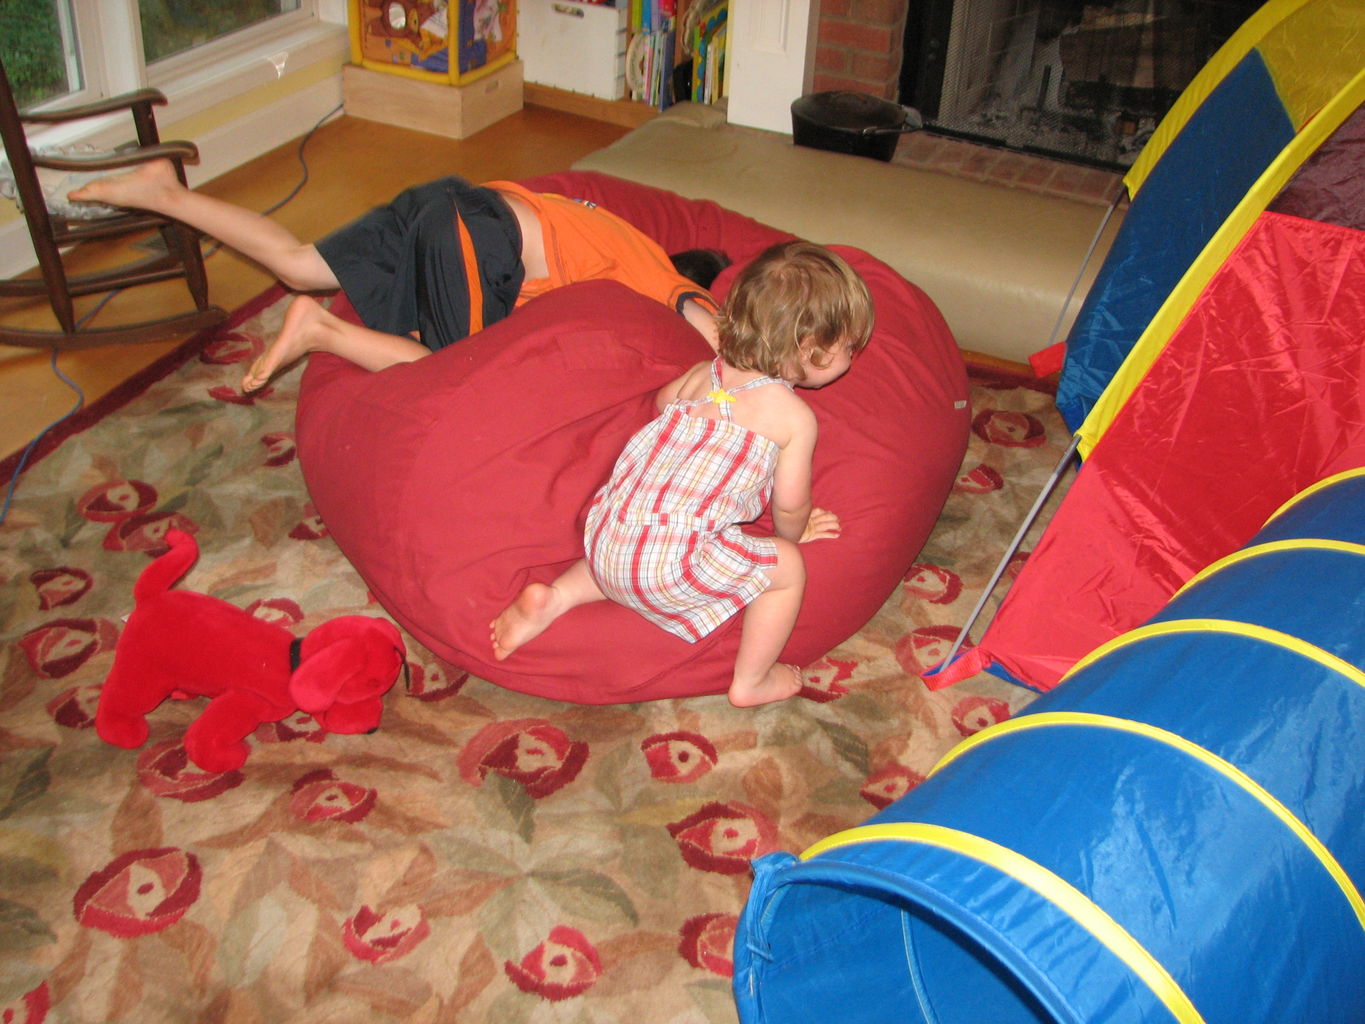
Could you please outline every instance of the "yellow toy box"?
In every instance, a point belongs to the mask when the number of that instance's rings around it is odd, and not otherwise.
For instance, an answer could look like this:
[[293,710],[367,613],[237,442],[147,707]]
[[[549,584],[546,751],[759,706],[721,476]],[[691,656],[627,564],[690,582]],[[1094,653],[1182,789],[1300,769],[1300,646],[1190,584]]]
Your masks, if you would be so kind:
[[427,81],[454,84],[466,83],[515,60],[516,13],[514,0],[350,0],[350,31],[353,63],[369,69],[400,74]]

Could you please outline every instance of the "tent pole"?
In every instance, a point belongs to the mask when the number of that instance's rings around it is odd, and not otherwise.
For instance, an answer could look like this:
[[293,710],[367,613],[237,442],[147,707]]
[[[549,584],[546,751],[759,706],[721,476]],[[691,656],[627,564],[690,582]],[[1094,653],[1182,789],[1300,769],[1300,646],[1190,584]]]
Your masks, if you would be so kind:
[[1122,185],[1119,190],[1110,202],[1104,216],[1092,238],[1067,295],[1060,309],[1058,317],[1047,343],[1043,349],[1051,348],[1060,333],[1064,319],[1087,268],[1102,236],[1125,194]]
[[1036,519],[1043,505],[1052,493],[1077,452],[1080,441],[1079,435],[1073,435],[1071,442],[1051,474],[1004,553],[988,582],[945,658],[939,664],[944,667],[951,663],[965,642],[969,631],[975,623],[1029,529]]
[[[951,663],[960,650],[1007,567],[1039,513],[1042,506],[1055,489],[1061,477],[1077,452],[1080,441],[1079,435],[1073,435],[1072,440],[1013,538],[945,658],[939,665],[945,666]],[[1122,185],[1111,201],[1091,241],[1061,308],[1045,349],[1052,346],[1061,330],[1064,319],[1097,246],[1125,193]]]

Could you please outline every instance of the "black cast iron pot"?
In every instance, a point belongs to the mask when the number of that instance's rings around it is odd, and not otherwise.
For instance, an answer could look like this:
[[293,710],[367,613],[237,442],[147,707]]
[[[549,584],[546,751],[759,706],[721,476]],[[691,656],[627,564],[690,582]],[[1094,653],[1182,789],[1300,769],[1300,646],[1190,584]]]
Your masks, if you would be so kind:
[[848,91],[830,91],[803,96],[793,102],[791,108],[794,141],[797,145],[888,161],[892,158],[900,135],[921,128],[923,124],[918,112],[867,94]]

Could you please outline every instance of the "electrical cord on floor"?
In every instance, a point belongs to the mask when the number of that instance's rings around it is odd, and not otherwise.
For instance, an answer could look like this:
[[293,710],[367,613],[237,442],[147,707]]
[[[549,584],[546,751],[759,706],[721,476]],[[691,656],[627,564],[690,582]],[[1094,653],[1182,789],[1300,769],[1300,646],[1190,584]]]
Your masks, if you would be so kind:
[[[4,500],[0,507],[0,525],[6,521],[18,481],[32,453],[47,434],[83,408],[85,398],[83,390],[60,369],[57,363],[58,348],[51,349],[51,367],[54,374],[74,391],[77,397],[75,405],[63,415],[46,425],[25,448],[8,483]],[[300,140],[296,154],[302,170],[301,178],[282,199],[262,211],[262,216],[274,213],[296,197],[309,180],[309,169],[304,150],[311,137],[329,120],[343,110],[343,105],[339,104],[320,118]],[[123,289],[116,289],[104,295],[96,305],[78,321],[78,326],[83,326],[96,316]],[[203,253],[206,260],[223,246],[217,241]]]
[[[300,140],[296,155],[301,168],[301,177],[292,189],[284,197],[261,212],[261,216],[267,216],[277,211],[295,198],[309,180],[310,172],[304,151],[307,144],[318,130],[329,120],[343,110],[343,104],[339,104],[320,118],[314,125]],[[205,258],[214,254],[222,247],[222,242],[216,242],[204,252]]]
[[24,450],[17,463],[7,486],[3,505],[0,505],[0,524],[4,523],[7,518],[21,473],[33,451],[47,434],[80,410],[84,403],[84,392],[74,381],[63,373],[57,363],[58,350],[54,348],[50,354],[51,367],[54,374],[76,393],[76,402],[66,413],[43,428]]

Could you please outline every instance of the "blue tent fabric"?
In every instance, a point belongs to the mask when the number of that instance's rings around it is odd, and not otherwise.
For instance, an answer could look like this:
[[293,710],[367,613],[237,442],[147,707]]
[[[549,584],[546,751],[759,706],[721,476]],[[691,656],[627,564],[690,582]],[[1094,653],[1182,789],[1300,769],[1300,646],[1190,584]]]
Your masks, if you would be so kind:
[[1296,128],[1276,93],[1274,81],[1259,51],[1252,51],[1216,86],[1170,146],[1136,195],[1067,339],[1066,359],[1058,388],[1057,405],[1069,427],[1076,431],[1162,303],[1251,185],[1294,136]]

